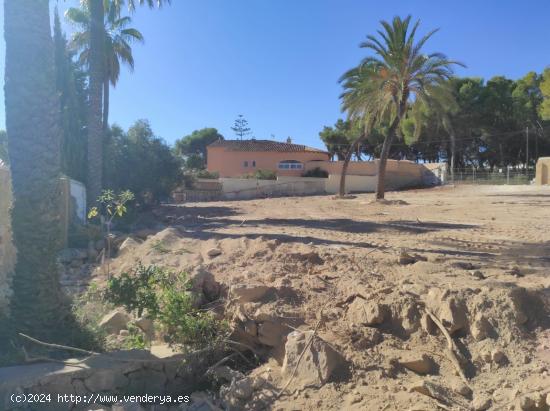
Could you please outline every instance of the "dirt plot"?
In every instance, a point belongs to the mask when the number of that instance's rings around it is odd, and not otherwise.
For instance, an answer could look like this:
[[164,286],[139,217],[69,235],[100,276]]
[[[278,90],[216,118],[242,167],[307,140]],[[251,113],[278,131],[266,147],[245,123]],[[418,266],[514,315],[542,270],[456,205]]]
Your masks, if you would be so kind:
[[233,338],[261,352],[264,363],[250,373],[255,387],[243,394],[235,380],[219,392],[220,402],[235,409],[322,410],[356,410],[509,409],[548,410],[550,383],[550,187],[518,186],[464,186],[388,193],[386,203],[372,203],[372,195],[359,195],[352,199],[336,199],[326,196],[204,203],[162,207],[155,213],[165,228],[147,233],[120,251],[111,266],[115,272],[127,269],[138,261],[186,270],[200,278],[206,302],[219,292],[226,301],[222,312],[235,329]]

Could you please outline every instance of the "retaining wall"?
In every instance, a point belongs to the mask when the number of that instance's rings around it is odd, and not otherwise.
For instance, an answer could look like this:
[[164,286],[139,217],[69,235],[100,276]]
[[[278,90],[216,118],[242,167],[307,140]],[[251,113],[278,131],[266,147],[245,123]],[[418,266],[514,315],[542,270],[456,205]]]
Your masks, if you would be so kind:
[[15,264],[16,252],[12,242],[12,237],[10,217],[10,211],[12,203],[11,180],[9,170],[0,165],[0,316],[7,314],[9,303],[9,298],[11,295],[11,278]]
[[249,199],[267,197],[285,196],[308,195],[325,194],[325,179],[319,178],[287,177],[280,177],[276,180],[241,179],[231,178],[220,178],[223,185],[223,198],[230,200]]
[[[0,368],[0,409],[8,411],[25,409],[40,410],[70,411],[96,409],[82,404],[78,405],[68,402],[58,402],[58,395],[76,395],[90,399],[100,399],[99,395],[170,395],[174,396],[190,394],[197,383],[202,380],[209,361],[194,361],[192,367],[183,365],[184,356],[170,352],[158,354],[143,350],[132,350],[104,354],[92,357],[84,361],[72,360],[76,365],[67,365],[56,363],[46,363]],[[50,395],[51,402],[35,403],[34,407],[26,408],[29,404],[16,404],[11,401],[13,394],[39,394]]]

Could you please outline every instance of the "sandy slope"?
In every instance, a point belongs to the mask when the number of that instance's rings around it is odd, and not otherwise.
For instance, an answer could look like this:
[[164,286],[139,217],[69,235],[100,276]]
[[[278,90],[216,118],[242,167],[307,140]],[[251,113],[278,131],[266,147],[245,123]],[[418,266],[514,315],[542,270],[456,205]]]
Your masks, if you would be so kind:
[[[138,261],[196,273],[201,270],[212,274],[226,288],[239,283],[269,285],[277,294],[257,302],[226,306],[226,315],[232,315],[236,327],[242,326],[243,317],[260,327],[269,321],[290,329],[313,329],[324,307],[319,335],[345,358],[328,383],[320,388],[292,389],[276,400],[273,395],[287,381],[280,374],[285,342],[264,348],[268,362],[252,373],[266,378],[269,383],[240,405],[245,409],[263,408],[307,410],[365,410],[438,409],[436,400],[409,389],[422,381],[432,382],[443,390],[438,401],[449,409],[466,409],[484,404],[494,409],[548,409],[544,399],[550,390],[549,363],[550,336],[548,318],[550,295],[550,187],[512,186],[463,186],[388,193],[389,204],[372,204],[372,195],[360,195],[353,199],[335,200],[328,196],[205,203],[162,207],[156,214],[167,228],[152,234],[142,243],[126,248],[111,264],[115,272],[128,269]],[[435,312],[453,334],[472,393],[466,391],[447,352],[445,336],[426,325],[426,310]],[[383,323],[368,327],[355,321],[351,310],[354,302],[371,302],[389,311]],[[399,365],[400,356],[428,354],[436,365],[430,376],[421,376]],[[403,252],[416,257],[417,263],[405,265],[397,263]],[[206,251],[219,247],[221,255],[211,258]],[[502,361],[491,357],[496,349],[505,355]],[[259,343],[254,335],[249,343]]]

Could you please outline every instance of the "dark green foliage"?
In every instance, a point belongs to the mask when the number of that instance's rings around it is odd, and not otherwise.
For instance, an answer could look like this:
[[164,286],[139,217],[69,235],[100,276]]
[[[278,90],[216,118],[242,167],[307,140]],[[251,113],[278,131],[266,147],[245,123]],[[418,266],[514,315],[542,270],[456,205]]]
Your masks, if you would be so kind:
[[328,173],[327,171],[320,168],[321,167],[317,167],[315,168],[307,171],[303,173],[303,177],[311,177],[324,178],[328,178]]
[[176,154],[185,159],[185,164],[187,169],[195,170],[204,169],[206,165],[207,157],[207,146],[212,143],[219,140],[223,140],[225,138],[214,128],[204,128],[202,129],[193,131],[192,133],[176,141],[174,150]]
[[158,322],[162,327],[170,344],[188,348],[200,348],[215,344],[218,339],[222,337],[226,330],[224,324],[214,318],[211,313],[197,308],[197,296],[192,290],[191,284],[184,273],[176,273],[168,271],[159,267],[139,265],[132,273],[124,273],[110,280],[104,295],[106,301],[115,305],[124,307],[127,311],[136,312],[138,316],[145,314],[152,319]]
[[138,120],[126,133],[116,125],[112,127],[105,143],[105,168],[104,173],[105,177],[104,186],[117,191],[128,189],[134,193],[139,203],[155,203],[169,195],[171,191],[181,181],[181,168],[180,161],[161,138],[155,136],[147,120]]
[[86,183],[86,136],[85,132],[86,110],[86,75],[79,65],[73,61],[74,54],[68,50],[66,37],[61,28],[58,14],[56,8],[54,19],[54,44],[56,79],[56,88],[59,96],[62,137],[61,142],[61,168],[63,173],[71,178]]

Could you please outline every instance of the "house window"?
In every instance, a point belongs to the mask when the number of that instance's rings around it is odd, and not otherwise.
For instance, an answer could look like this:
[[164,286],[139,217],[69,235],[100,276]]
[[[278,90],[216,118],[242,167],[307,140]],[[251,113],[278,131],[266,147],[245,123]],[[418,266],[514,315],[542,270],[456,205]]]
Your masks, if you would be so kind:
[[255,168],[256,166],[256,162],[254,159],[252,162],[252,167]]
[[299,170],[303,169],[303,164],[298,161],[294,160],[287,160],[279,162],[278,167],[279,169],[286,170],[291,169],[295,170]]
[[248,166],[248,161],[244,161],[243,165],[246,169]]

